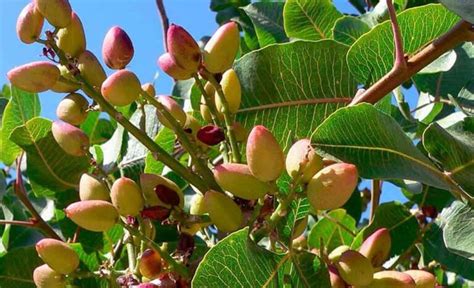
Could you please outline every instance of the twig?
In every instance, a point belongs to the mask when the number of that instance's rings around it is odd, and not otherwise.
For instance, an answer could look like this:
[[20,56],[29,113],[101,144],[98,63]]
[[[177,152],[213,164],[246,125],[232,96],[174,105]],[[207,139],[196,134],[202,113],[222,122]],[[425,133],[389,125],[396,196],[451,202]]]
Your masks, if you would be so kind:
[[158,9],[158,12],[160,16],[162,24],[163,38],[163,43],[165,51],[168,52],[167,41],[167,33],[169,26],[169,20],[167,16],[166,10],[164,6],[163,0],[156,0],[156,4]]
[[0,225],[13,225],[29,227],[35,227],[35,222],[29,221],[10,220],[0,220]]
[[395,9],[393,5],[393,0],[386,0],[389,14],[392,28],[395,48],[395,60],[393,69],[396,70],[406,69],[406,61],[404,53],[403,42],[402,36],[400,31],[400,27],[399,27]]
[[373,179],[372,182],[371,204],[370,209],[370,223],[372,223],[374,219],[376,211],[378,207],[380,202],[381,190],[382,183],[381,181],[377,179]]

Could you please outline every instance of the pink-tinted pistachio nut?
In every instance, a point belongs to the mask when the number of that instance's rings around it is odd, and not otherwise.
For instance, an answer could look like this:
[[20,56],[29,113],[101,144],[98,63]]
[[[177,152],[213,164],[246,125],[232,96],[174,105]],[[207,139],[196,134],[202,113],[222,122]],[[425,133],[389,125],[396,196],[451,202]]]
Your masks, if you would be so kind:
[[125,70],[120,70],[111,75],[102,83],[101,90],[102,94],[107,101],[113,105],[118,106],[125,106],[130,104],[134,102],[139,96],[142,91],[140,82],[136,75],[132,72],[124,69]]
[[178,287],[177,282],[171,273],[163,273],[165,274],[161,274],[158,278],[151,281],[150,283],[152,283],[158,285],[158,287],[163,288],[168,288],[183,287],[187,287],[185,286],[179,286]]
[[141,288],[159,288],[161,287],[157,285],[152,283],[141,283],[136,287]]
[[336,263],[339,259],[342,254],[347,251],[350,250],[350,247],[346,245],[341,245],[333,250],[328,256],[328,258],[331,262]]
[[184,69],[194,73],[198,71],[197,70],[201,61],[201,52],[199,47],[197,43],[193,38],[183,27],[173,24],[171,24],[167,32],[167,43],[168,51],[170,55],[174,62]]
[[83,123],[87,117],[88,113],[87,112],[89,104],[86,98],[80,94],[76,93],[72,93],[64,97],[60,102],[56,110],[56,114],[59,119],[70,124],[75,125],[79,125]]
[[325,210],[338,208],[342,206],[347,202],[358,183],[358,173],[355,165],[344,163],[338,163],[328,166],[317,172],[309,182],[306,189],[308,200],[315,210]]
[[104,182],[92,174],[84,173],[81,177],[79,183],[79,196],[82,201],[87,200],[102,200],[106,201],[110,199],[109,190]]
[[240,46],[240,39],[239,30],[237,24],[233,22],[229,22],[229,23],[222,25],[213,35],[204,47],[203,60],[204,64],[207,70],[212,73],[222,73],[231,68]]
[[180,202],[180,198],[178,193],[173,189],[172,189],[166,185],[160,184],[156,186],[155,186],[154,190],[157,196],[162,202],[171,206],[178,206]]
[[35,3],[37,8],[40,12],[47,20],[50,24],[56,27],[61,28],[65,27],[69,25],[71,21],[71,16],[72,10],[70,4],[68,0],[33,0],[33,3]]
[[215,167],[213,171],[216,182],[225,190],[238,197],[248,200],[252,200],[260,198],[271,191],[271,187],[268,183],[258,180],[250,171],[248,166],[244,164],[230,163],[224,163]]
[[174,62],[174,61],[169,53],[164,53],[166,54],[161,55],[158,60],[158,65],[163,71],[174,79],[177,80],[186,80],[192,78],[193,73],[195,73],[195,71],[183,68]]
[[18,38],[25,44],[29,44],[34,43],[41,33],[43,26],[44,22],[44,18],[38,10],[37,10],[34,1],[25,6],[18,17],[16,25],[16,30]]
[[112,203],[117,209],[120,215],[125,216],[137,216],[144,207],[144,202],[141,190],[139,186],[132,179],[125,177],[121,177],[114,182],[111,188],[111,197]]
[[146,277],[149,279],[153,279],[158,277],[162,271],[162,259],[159,253],[154,250],[150,249],[146,249],[142,254],[139,261],[138,266],[139,269],[142,276]]
[[43,261],[50,267],[57,272],[63,274],[69,274],[78,268],[79,264],[79,257],[77,253],[70,247],[65,243],[61,241],[55,239],[49,238],[45,238],[36,243],[35,247],[38,254]]
[[102,56],[106,65],[112,69],[122,69],[129,64],[133,57],[134,53],[134,48],[131,40],[127,34],[123,29],[118,26],[113,26],[115,27],[110,28],[105,37],[103,42],[102,49]]
[[154,84],[148,83],[146,83],[142,85],[142,90],[148,94],[149,96],[154,97],[156,93],[155,89],[153,85]]
[[373,278],[374,271],[372,266],[369,260],[357,251],[349,250],[343,253],[342,253],[338,260],[335,264],[340,275],[343,280],[349,284],[355,286],[361,286],[368,285],[372,282]]
[[375,267],[381,267],[388,258],[390,254],[391,246],[391,238],[389,230],[385,228],[380,228],[373,233],[366,239],[364,241],[359,249],[359,252],[370,260],[374,268]]
[[107,77],[104,70],[102,66],[99,62],[96,56],[90,51],[86,50],[79,56],[77,66],[79,70],[81,75],[96,91],[100,91],[102,83],[106,80]]
[[294,143],[289,150],[287,155],[285,164],[287,172],[293,179],[300,177],[300,179],[305,183],[309,182],[316,173],[323,168],[323,162],[322,158],[318,155],[316,153],[312,147],[309,139],[303,139]]
[[[167,110],[176,121],[182,126],[184,126],[186,122],[187,116],[183,109],[172,97],[163,95],[159,95],[157,99]],[[157,115],[158,119],[162,125],[170,129],[173,129],[173,127],[167,119],[164,114],[162,114],[157,108]]]
[[56,43],[59,48],[67,54],[73,57],[77,57],[86,50],[86,40],[84,31],[82,23],[80,19],[75,12],[72,12],[71,19],[71,23],[65,27],[60,29],[57,34],[57,38]]
[[87,200],[85,201],[81,201],[70,204],[65,210],[66,216],[79,226],[87,230],[98,232],[103,232],[108,230],[114,226],[118,222],[119,216],[117,209],[110,203],[106,201],[100,200]]
[[144,208],[141,212],[141,216],[144,218],[152,220],[161,221],[162,221],[168,218],[170,214],[171,210],[167,208],[160,206],[151,206],[153,207],[148,207]]
[[372,282],[368,285],[362,288],[417,288],[416,284],[412,277],[407,274],[401,272],[395,271],[381,271],[375,273]]
[[[228,69],[222,76],[220,83],[223,92],[228,105],[229,112],[232,114],[238,113],[237,112],[240,107],[241,101],[241,87],[239,79],[236,73],[233,69]],[[216,97],[215,95],[216,103],[216,107],[219,112],[224,112],[224,106],[216,91]]]
[[241,227],[243,221],[243,217],[242,212],[240,208],[231,198],[224,194],[212,190],[205,193],[204,198],[204,202],[205,208],[208,213],[211,220],[217,228],[223,232],[231,232],[235,231]]
[[225,136],[224,132],[220,127],[213,125],[207,125],[198,130],[197,135],[197,139],[198,139],[205,144],[211,146],[217,145],[218,144],[225,140]]
[[65,288],[66,286],[65,276],[57,272],[50,268],[47,264],[44,264],[36,268],[33,272],[33,281],[37,288]]
[[409,275],[414,281],[416,285],[416,288],[431,288],[435,287],[436,283],[436,279],[433,274],[423,270],[409,270],[402,272]]
[[60,147],[68,154],[75,156],[82,156],[86,155],[89,147],[89,139],[87,135],[80,129],[72,125],[65,122],[59,121],[54,121],[52,124],[52,134],[54,138]]
[[328,268],[329,275],[330,277],[331,288],[346,288],[346,284],[339,274],[336,267],[332,265],[329,265]]
[[15,86],[19,88],[28,92],[35,93],[43,92],[47,90],[52,88],[60,76],[60,72],[56,65],[52,63],[45,61],[36,61],[16,67],[10,70],[7,74],[9,81]]
[[284,170],[284,163],[285,163],[283,151],[275,138],[268,129],[261,125],[257,125],[250,132],[247,142],[246,153],[248,166],[252,174],[258,179],[265,182],[276,181]]
[[169,205],[160,200],[155,192],[155,187],[159,185],[164,185],[176,192],[179,196],[180,200],[179,204],[180,208],[184,208],[184,195],[180,188],[172,181],[162,176],[154,174],[148,173],[144,173],[140,175],[140,185],[147,204],[149,206],[161,206],[170,209],[172,205]]

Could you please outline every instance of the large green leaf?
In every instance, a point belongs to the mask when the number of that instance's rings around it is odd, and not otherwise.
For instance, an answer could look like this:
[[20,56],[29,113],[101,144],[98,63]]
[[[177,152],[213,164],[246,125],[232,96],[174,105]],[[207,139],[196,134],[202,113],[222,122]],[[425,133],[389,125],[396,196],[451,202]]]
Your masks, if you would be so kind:
[[442,128],[437,124],[433,123],[423,132],[423,144],[425,149],[431,158],[440,163],[444,170],[468,193],[474,197],[474,181],[473,177],[474,173],[474,133],[458,130],[451,130],[449,131]]
[[88,136],[91,144],[100,144],[108,140],[113,134],[115,129],[114,128],[109,120],[100,117],[100,112],[89,112],[85,122],[81,124],[81,128]]
[[264,47],[271,44],[284,42],[288,41],[283,25],[283,7],[284,3],[278,2],[272,2],[268,3],[254,3],[242,8],[251,20],[255,28],[260,47]]
[[320,125],[312,136],[312,143],[319,149],[341,160],[357,165],[360,175],[365,178],[374,179],[407,179],[417,181],[444,189],[452,188],[450,183],[445,180],[445,175],[435,167],[423,153],[418,150],[404,133],[394,119],[369,104],[361,104],[354,106],[340,109]]
[[21,152],[21,148],[9,139],[11,132],[17,127],[25,124],[29,120],[35,117],[39,116],[41,108],[39,98],[37,94],[25,92],[11,85],[10,94],[10,100],[6,106],[2,116],[2,122],[0,132],[0,160],[4,163],[8,165],[12,164],[15,159]]
[[338,19],[335,24],[333,31],[334,40],[338,41],[347,45],[351,45],[361,36],[366,33],[370,31],[370,26],[358,18],[351,16],[345,16]]
[[348,49],[346,45],[330,40],[315,42],[309,42],[301,41],[285,44],[272,45],[257,51],[247,54],[238,61],[235,68],[241,82],[243,96],[241,108],[236,118],[247,127],[252,127],[257,124],[262,124],[268,127],[282,143],[288,143],[293,138],[301,138],[308,137],[315,127],[334,111],[343,106],[350,100],[356,89],[356,84],[349,72],[344,58]]
[[343,15],[336,9],[331,0],[320,0],[316,1],[312,0],[289,0],[285,2],[284,13],[284,25],[286,33],[289,37],[307,40],[317,40],[331,38],[332,36],[332,30],[337,19]]
[[[27,173],[30,181],[35,183],[37,186],[44,187],[55,192],[61,192],[73,188],[77,188],[80,176],[86,171],[90,164],[87,157],[80,157],[72,156],[64,152],[54,139],[51,132],[51,121],[43,118],[34,118],[22,126],[16,128],[11,134],[10,139],[26,151],[27,157]],[[33,184],[33,189],[37,195],[43,194],[38,191]]]
[[283,240],[285,244],[289,242],[293,234],[295,227],[295,225],[299,223],[299,221],[303,221],[308,216],[310,208],[309,201],[305,198],[292,201],[288,210],[289,210],[287,214],[277,225],[278,233],[279,238]]
[[30,288],[34,288],[35,286],[33,282],[33,270],[38,266],[43,264],[40,258],[38,257],[34,246],[27,247],[12,250],[4,256],[0,258],[0,287]]
[[[172,153],[174,148],[176,136],[172,130],[163,126],[162,126],[155,138],[154,141],[159,145],[166,151],[169,153]],[[157,161],[153,156],[152,153],[148,152],[145,159],[145,164],[144,173],[152,173],[160,175],[162,173],[165,166],[161,161]]]
[[472,238],[474,234],[474,212],[473,208],[459,201],[454,201],[451,206],[443,211],[441,217],[443,217],[446,224],[443,228],[443,237],[447,249],[456,254],[474,261],[474,248]]
[[289,285],[289,287],[312,287],[317,288],[330,286],[329,274],[325,263],[318,257],[314,254],[306,251],[299,251],[291,250],[291,262],[285,263],[286,272],[290,275],[291,282],[285,281],[284,283]]
[[[369,84],[374,82],[391,70],[394,59],[394,47],[390,21],[386,21],[372,29],[370,32],[365,34],[353,44],[347,56],[347,60],[351,71],[360,83]],[[415,52],[431,41],[449,30],[460,18],[437,3],[425,6],[409,9],[399,14],[398,19],[399,24],[402,34],[405,53],[410,54]]]

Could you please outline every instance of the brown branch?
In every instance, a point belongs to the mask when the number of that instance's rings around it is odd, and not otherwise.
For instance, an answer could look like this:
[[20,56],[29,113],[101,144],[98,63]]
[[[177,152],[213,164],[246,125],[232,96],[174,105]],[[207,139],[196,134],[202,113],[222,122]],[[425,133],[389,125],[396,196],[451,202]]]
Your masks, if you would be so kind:
[[395,67],[388,73],[364,92],[361,96],[354,99],[354,101],[349,105],[355,105],[364,102],[375,103],[387,95],[393,90],[408,80],[414,75],[446,52],[454,48],[465,41],[474,41],[474,31],[471,24],[465,21],[461,21],[448,32],[437,39],[407,60],[406,67]]
[[376,210],[379,205],[380,201],[381,191],[382,182],[381,181],[377,179],[373,179],[372,182],[371,204],[370,209],[370,222],[371,224],[374,219]]
[[156,0],[156,3],[161,20],[162,24],[164,47],[165,51],[168,52],[167,41],[167,33],[169,26],[169,20],[167,16],[166,10],[164,5],[163,0]]
[[27,221],[11,220],[0,220],[0,225],[13,225],[29,227],[33,227],[35,226],[35,222],[31,221]]
[[395,9],[393,5],[393,0],[386,0],[389,14],[392,28],[395,48],[395,56],[394,69],[404,69],[406,66],[406,62],[404,53],[403,42],[401,33],[397,18]]

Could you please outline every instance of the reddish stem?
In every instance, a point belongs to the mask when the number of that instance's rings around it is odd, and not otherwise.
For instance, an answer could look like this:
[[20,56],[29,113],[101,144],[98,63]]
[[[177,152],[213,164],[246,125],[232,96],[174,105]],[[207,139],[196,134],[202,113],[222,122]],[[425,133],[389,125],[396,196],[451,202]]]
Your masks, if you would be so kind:
[[167,16],[166,10],[164,5],[163,0],[156,0],[156,3],[161,20],[162,24],[164,46],[165,52],[168,52],[167,41],[167,33],[169,26],[169,20]]

